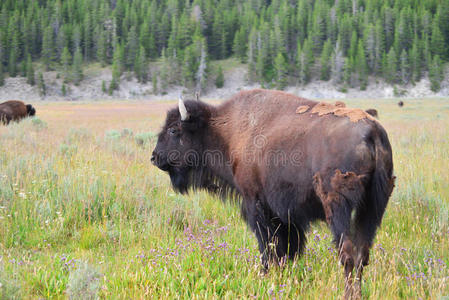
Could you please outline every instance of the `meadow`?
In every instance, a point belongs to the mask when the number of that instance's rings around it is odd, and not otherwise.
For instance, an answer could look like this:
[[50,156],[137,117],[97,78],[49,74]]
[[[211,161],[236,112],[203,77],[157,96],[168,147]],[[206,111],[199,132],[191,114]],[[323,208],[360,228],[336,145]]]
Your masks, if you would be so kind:
[[[255,238],[240,217],[239,204],[234,201],[224,202],[204,192],[180,195],[173,192],[167,175],[150,164],[150,157],[167,109],[177,102],[110,102],[34,102],[38,117],[0,128],[0,299],[253,299],[336,299],[342,297],[344,287],[343,270],[338,261],[328,228],[322,223],[315,223],[308,234],[307,248],[303,256],[282,268],[274,268],[265,276],[260,275],[260,262]],[[371,252],[370,264],[365,270],[362,294],[366,299],[449,299],[449,99],[404,100],[406,106],[398,108],[396,99],[380,100],[347,100],[348,106],[378,109],[381,122],[387,130],[393,149],[396,185]]]

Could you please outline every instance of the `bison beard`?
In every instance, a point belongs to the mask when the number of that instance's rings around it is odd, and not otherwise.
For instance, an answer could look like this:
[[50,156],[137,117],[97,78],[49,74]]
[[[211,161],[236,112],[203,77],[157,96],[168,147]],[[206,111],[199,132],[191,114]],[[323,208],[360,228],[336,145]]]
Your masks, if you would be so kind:
[[171,182],[175,190],[181,193],[185,193],[188,191],[189,185],[189,170],[185,168],[172,167],[168,169],[168,171]]
[[[361,279],[364,266],[368,265],[370,248],[394,185],[392,153],[386,132],[374,118],[362,110],[346,108],[344,103],[331,104],[319,103],[277,91],[254,90],[240,93],[217,107],[198,101],[184,101],[180,99],[178,107],[168,112],[166,122],[158,137],[158,141],[151,159],[156,166],[169,173],[174,189],[184,194],[190,189],[203,189],[223,195],[236,194],[241,200],[242,215],[256,236],[259,244],[263,265],[266,269],[270,263],[280,264],[287,258],[291,259],[302,254],[306,240],[306,233],[311,222],[318,220],[326,221],[332,232],[345,275],[345,297],[361,296]],[[269,158],[269,153],[282,153],[291,160],[277,162]],[[187,158],[190,152],[198,155],[194,163]],[[290,159],[297,153],[303,159],[299,161]],[[220,157],[211,157],[209,153],[218,153]],[[247,159],[247,153],[253,153],[252,159]],[[176,152],[175,158],[167,155]],[[352,273],[356,269],[354,282]]]

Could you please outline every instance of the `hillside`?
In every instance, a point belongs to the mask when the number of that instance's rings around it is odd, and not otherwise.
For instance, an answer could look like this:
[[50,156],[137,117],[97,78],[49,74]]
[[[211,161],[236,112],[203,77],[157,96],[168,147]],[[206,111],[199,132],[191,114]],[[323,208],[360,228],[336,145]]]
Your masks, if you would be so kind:
[[[188,97],[193,95],[193,91],[181,85],[173,85],[165,92],[154,92],[154,85],[150,82],[145,83],[139,82],[130,71],[122,74],[119,86],[111,95],[108,91],[102,90],[103,83],[111,82],[112,76],[111,68],[106,67],[102,68],[99,63],[95,63],[84,67],[84,78],[77,86],[72,83],[65,83],[59,71],[42,72],[45,85],[45,95],[41,94],[41,88],[37,85],[30,85],[25,77],[6,78],[4,85],[0,87],[0,101],[11,99],[24,99],[28,101],[59,101],[117,99],[171,100],[177,98],[182,92]],[[370,76],[366,89],[352,88],[343,89],[331,81],[315,80],[305,85],[294,85],[285,87],[284,90],[311,99],[354,98],[364,99],[373,98],[383,98],[404,97],[409,98],[432,97],[447,97],[449,93],[449,77],[447,74],[441,84],[441,88],[437,93],[431,90],[431,84],[426,76],[418,82],[401,85],[393,85],[380,78]],[[241,90],[261,87],[260,83],[248,82],[248,64],[241,64],[236,58],[211,62],[211,65],[218,66],[223,69],[224,78],[222,88],[217,88],[213,81],[203,88],[200,97],[208,99],[224,99]],[[43,67],[36,65],[38,69]]]
[[52,81],[53,71],[65,82],[64,95],[69,87],[81,97],[85,91],[82,87],[86,78],[91,79],[88,66],[95,64],[110,70],[106,80],[100,79],[99,84],[105,92],[118,97],[134,92],[125,88],[128,84],[124,77],[155,87],[158,95],[170,92],[178,85],[191,91],[207,89],[220,83],[223,70],[217,67],[214,61],[233,58],[247,65],[246,85],[258,85],[269,88],[283,89],[289,86],[306,86],[319,80],[339,91],[366,90],[372,82],[384,82],[392,86],[397,85],[406,90],[423,78],[428,78],[431,91],[439,92],[444,76],[444,64],[449,60],[449,2],[444,0],[417,1],[413,0],[388,1],[384,0],[278,0],[274,1],[212,0],[183,1],[179,0],[158,1],[154,0],[63,0],[25,1],[6,0],[0,2],[0,84],[15,82],[4,78],[26,77],[29,85],[37,85],[41,94],[51,92],[43,89],[44,84]]

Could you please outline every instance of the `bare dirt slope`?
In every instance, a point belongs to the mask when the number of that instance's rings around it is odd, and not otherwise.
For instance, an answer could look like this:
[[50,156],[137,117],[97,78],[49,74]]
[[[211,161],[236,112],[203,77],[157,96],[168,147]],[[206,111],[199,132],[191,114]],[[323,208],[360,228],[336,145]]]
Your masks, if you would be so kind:
[[[172,86],[166,94],[153,95],[152,83],[141,84],[130,74],[123,75],[121,81],[119,90],[114,92],[112,96],[102,91],[102,83],[108,86],[112,76],[109,69],[96,68],[87,70],[83,80],[79,86],[71,84],[66,86],[68,92],[64,97],[62,91],[63,80],[53,71],[44,73],[44,80],[46,84],[46,96],[40,96],[37,86],[32,86],[26,83],[26,79],[22,77],[6,78],[4,86],[0,87],[0,101],[11,99],[21,99],[27,101],[50,100],[48,101],[71,100],[124,99],[141,99],[150,100],[173,99],[183,92],[189,94],[182,86]],[[439,92],[435,93],[430,90],[430,84],[427,77],[414,85],[393,87],[382,80],[371,78],[368,86],[365,91],[349,88],[346,92],[342,92],[340,87],[331,82],[315,81],[304,86],[288,86],[286,91],[311,99],[354,98],[389,98],[401,96],[409,98],[432,97],[449,97],[449,76],[447,73],[441,85],[442,87]],[[223,88],[218,89],[214,86],[210,87],[201,95],[205,98],[216,99],[226,98],[240,90],[245,90],[260,87],[260,84],[249,84],[247,80],[247,71],[245,66],[241,65],[225,71],[225,82]]]

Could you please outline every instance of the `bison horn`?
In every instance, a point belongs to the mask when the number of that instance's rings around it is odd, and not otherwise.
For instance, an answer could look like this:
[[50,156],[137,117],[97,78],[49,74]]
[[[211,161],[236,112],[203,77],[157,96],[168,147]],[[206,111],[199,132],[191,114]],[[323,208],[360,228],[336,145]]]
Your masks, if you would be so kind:
[[188,113],[182,97],[182,95],[180,95],[178,103],[179,103],[179,110],[181,117],[181,121],[185,121],[188,117]]

